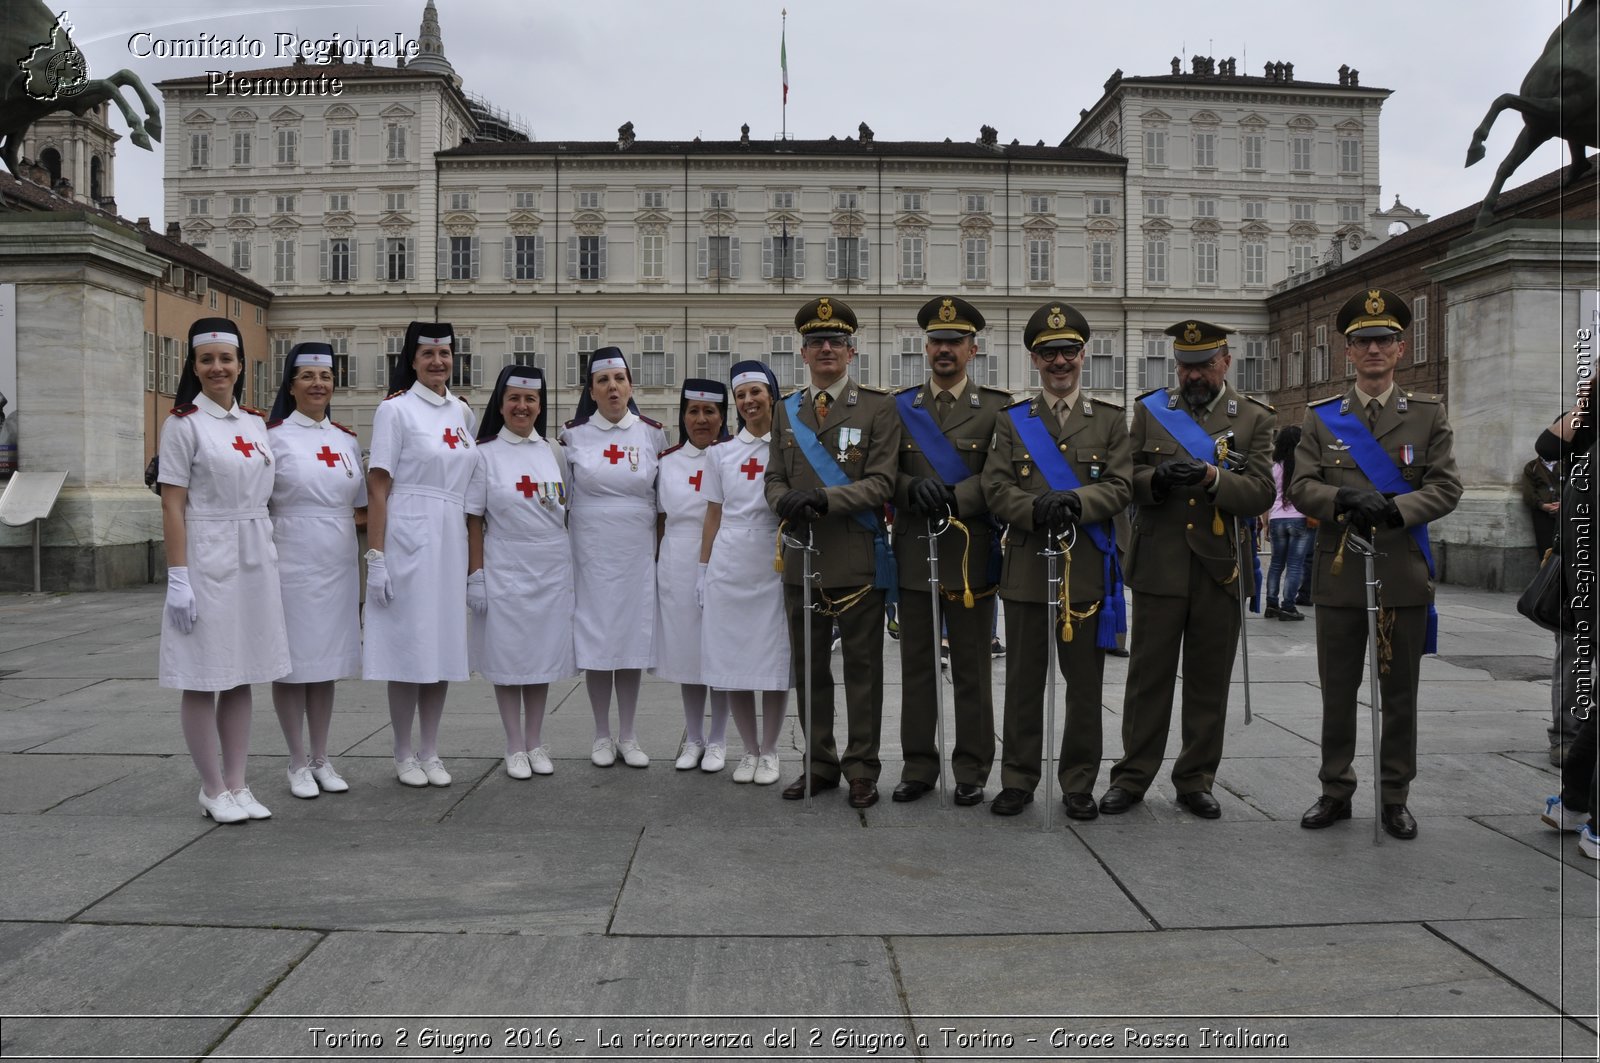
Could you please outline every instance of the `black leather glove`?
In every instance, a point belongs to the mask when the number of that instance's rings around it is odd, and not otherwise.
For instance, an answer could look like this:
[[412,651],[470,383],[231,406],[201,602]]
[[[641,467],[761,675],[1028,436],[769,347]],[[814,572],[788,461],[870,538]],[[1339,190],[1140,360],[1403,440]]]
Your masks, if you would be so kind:
[[1393,502],[1374,489],[1346,486],[1338,489],[1335,500],[1336,512],[1347,514],[1362,527],[1376,527],[1390,524],[1392,516],[1398,516],[1398,511]]
[[1082,502],[1076,491],[1069,491],[1055,492],[1059,497],[1059,507],[1058,518],[1062,524],[1079,524],[1082,514]]
[[817,488],[808,492],[807,507],[813,515],[804,519],[816,519],[826,515],[829,508],[828,498],[825,489]]
[[786,521],[809,520],[815,518],[802,514],[810,512],[809,503],[811,499],[811,492],[804,490],[790,490],[780,497],[775,506],[775,511],[780,518]]
[[1157,465],[1152,475],[1151,485],[1152,493],[1158,501],[1164,499],[1174,486],[1189,486],[1203,481],[1207,467],[1205,463],[1188,459],[1168,459]]
[[1076,520],[1076,515],[1081,515],[1081,502],[1074,491],[1049,491],[1035,499],[1033,506],[1033,521],[1036,529],[1058,528]]
[[947,511],[954,515],[956,507],[954,492],[940,480],[929,477],[917,477],[912,480],[908,489],[908,494],[913,510],[924,516],[943,515]]

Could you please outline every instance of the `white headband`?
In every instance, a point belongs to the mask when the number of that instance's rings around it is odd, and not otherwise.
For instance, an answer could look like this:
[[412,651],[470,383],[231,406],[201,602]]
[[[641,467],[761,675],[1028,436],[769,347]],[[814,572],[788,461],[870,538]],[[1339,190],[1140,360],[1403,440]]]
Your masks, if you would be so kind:
[[590,363],[589,370],[591,376],[595,373],[606,369],[619,368],[627,370],[627,364],[624,358],[617,356],[609,356],[605,358],[595,360]]
[[686,399],[719,403],[723,401],[725,396],[721,394],[712,392],[686,389],[683,394]]
[[540,390],[542,383],[539,379],[522,376],[514,376],[507,376],[505,383],[507,387],[514,387],[523,388],[536,391]]
[[227,343],[237,347],[242,347],[241,341],[238,335],[232,333],[212,331],[214,332],[199,333],[190,338],[191,350],[200,345],[212,343]]
[[320,366],[332,368],[333,364],[333,357],[330,353],[314,352],[302,352],[295,357],[294,364],[296,368],[306,366]]
[[754,383],[769,384],[767,377],[763,373],[756,371],[749,371],[738,374],[731,382],[733,388],[736,389],[740,386],[747,383]]
[[433,337],[417,336],[417,346],[450,346],[452,342],[452,337],[448,336],[442,337]]

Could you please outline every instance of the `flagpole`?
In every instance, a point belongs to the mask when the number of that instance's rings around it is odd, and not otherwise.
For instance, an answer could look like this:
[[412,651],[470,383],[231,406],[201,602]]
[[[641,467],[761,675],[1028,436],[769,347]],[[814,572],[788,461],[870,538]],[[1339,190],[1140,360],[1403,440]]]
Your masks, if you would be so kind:
[[786,119],[788,84],[787,58],[786,51],[786,21],[787,11],[784,7],[781,12],[783,27],[781,36],[780,59],[782,74],[782,111],[780,139],[787,140]]

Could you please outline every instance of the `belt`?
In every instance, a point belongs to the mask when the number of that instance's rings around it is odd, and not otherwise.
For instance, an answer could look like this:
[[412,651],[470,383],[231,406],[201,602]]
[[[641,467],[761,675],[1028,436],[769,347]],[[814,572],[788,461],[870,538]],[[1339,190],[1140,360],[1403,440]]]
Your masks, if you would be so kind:
[[281,517],[341,517],[353,519],[353,507],[335,507],[304,505],[296,506],[274,507],[271,514],[274,518]]
[[442,489],[424,485],[394,485],[390,492],[391,497],[406,495],[433,497],[452,504],[459,508],[464,507],[464,502],[461,496]]
[[205,511],[185,510],[185,521],[238,521],[268,518],[268,509],[264,506],[245,509],[228,511]]

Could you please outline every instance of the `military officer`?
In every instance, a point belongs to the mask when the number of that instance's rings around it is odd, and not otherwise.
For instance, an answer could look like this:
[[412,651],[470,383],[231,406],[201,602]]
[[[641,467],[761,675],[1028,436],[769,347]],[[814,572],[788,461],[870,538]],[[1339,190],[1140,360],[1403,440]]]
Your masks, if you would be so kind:
[[[1025,325],[1024,340],[1042,383],[1039,393],[1006,409],[997,419],[995,438],[981,477],[989,509],[1008,526],[999,595],[1005,602],[1007,657],[1003,723],[1002,789],[990,806],[995,815],[1017,815],[1031,800],[1041,774],[1043,702],[1050,644],[1067,679],[1066,713],[1058,776],[1069,818],[1092,819],[1099,815],[1092,791],[1101,758],[1101,689],[1105,654],[1125,624],[1112,518],[1126,508],[1132,495],[1132,457],[1122,408],[1081,395],[1083,349],[1092,332],[1080,312],[1057,300],[1039,308]],[[1062,630],[1048,631],[1047,562],[1041,555],[1052,529],[1076,528],[1070,555],[1059,562],[1065,598]]]
[[[802,537],[808,524],[815,546],[810,701],[810,763],[782,795],[789,800],[805,796],[807,772],[813,793],[838,787],[841,774],[849,783],[849,804],[862,809],[877,802],[883,685],[882,651],[885,595],[894,587],[893,561],[882,520],[883,506],[893,497],[901,426],[890,395],[860,384],[848,375],[855,352],[857,316],[844,302],[825,296],[807,303],[794,318],[811,383],[779,404],[775,414],[772,449],[764,478],[766,499],[791,532]],[[797,671],[804,667],[803,556],[784,548],[784,591],[793,659]],[[833,732],[834,704],[830,636],[835,620],[841,632],[849,738],[841,756]]]
[[1231,361],[1227,336],[1234,330],[1192,319],[1168,327],[1177,366],[1178,389],[1157,388],[1139,397],[1132,422],[1134,500],[1137,508],[1125,570],[1137,621],[1132,644],[1122,723],[1123,757],[1110,771],[1110,787],[1100,801],[1100,811],[1117,815],[1141,800],[1161,767],[1168,738],[1180,648],[1183,662],[1182,746],[1171,771],[1179,803],[1201,818],[1219,818],[1222,809],[1210,791],[1222,751],[1229,685],[1240,628],[1239,594],[1251,575],[1239,569],[1239,518],[1254,517],[1270,508],[1274,492],[1270,455],[1275,416],[1272,408],[1231,388],[1225,380]]
[[1411,392],[1397,385],[1393,374],[1407,347],[1403,335],[1411,316],[1407,304],[1392,291],[1374,287],[1355,294],[1335,318],[1356,370],[1356,384],[1344,393],[1311,405],[1297,453],[1289,498],[1300,511],[1319,520],[1312,585],[1323,709],[1321,782],[1323,793],[1302,818],[1301,826],[1318,830],[1350,816],[1356,780],[1352,765],[1357,737],[1357,695],[1367,657],[1368,622],[1363,558],[1344,555],[1344,535],[1352,528],[1375,545],[1380,610],[1379,637],[1389,659],[1379,678],[1382,708],[1381,762],[1377,767],[1383,829],[1396,838],[1414,839],[1418,825],[1406,807],[1409,785],[1416,773],[1416,704],[1421,655],[1435,650],[1434,575],[1427,524],[1454,511],[1462,492],[1442,397]]
[[[941,296],[928,301],[918,314],[930,376],[924,384],[904,389],[894,397],[903,426],[895,500],[897,524],[894,540],[900,586],[899,612],[902,695],[901,739],[905,766],[892,798],[898,802],[914,801],[930,791],[940,776],[942,752],[937,744],[935,685],[941,682],[940,658],[932,636],[936,607],[947,631],[954,692],[955,733],[951,756],[955,804],[979,805],[994,757],[991,651],[998,563],[998,535],[988,511],[980,477],[1000,411],[1011,402],[1007,391],[975,385],[966,374],[985,318],[963,298]],[[940,602],[934,603],[928,572],[927,520],[948,515],[960,522],[939,538]]]

